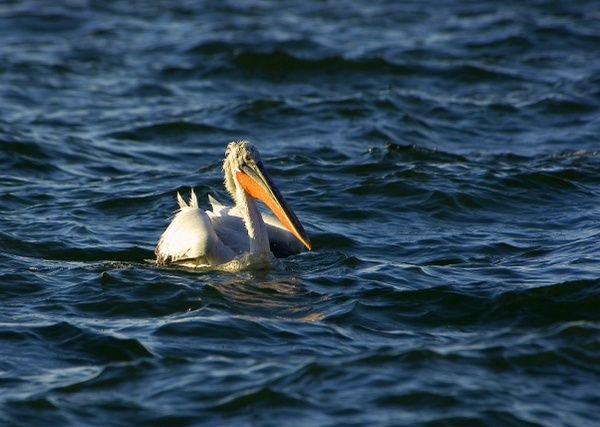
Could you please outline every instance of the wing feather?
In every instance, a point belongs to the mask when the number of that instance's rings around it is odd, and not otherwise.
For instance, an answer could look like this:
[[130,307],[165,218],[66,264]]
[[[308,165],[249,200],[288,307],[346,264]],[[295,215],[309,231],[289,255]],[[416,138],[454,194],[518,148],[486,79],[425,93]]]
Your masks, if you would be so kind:
[[[249,250],[248,234],[239,211],[236,207],[229,207],[220,203],[216,199],[209,195],[209,202],[214,210],[206,212],[220,240],[230,247],[237,253],[243,253]],[[289,232],[275,216],[262,212],[262,216],[265,223],[270,245],[270,249],[276,257],[281,258],[300,253],[303,248],[303,243],[298,240],[293,234]]]

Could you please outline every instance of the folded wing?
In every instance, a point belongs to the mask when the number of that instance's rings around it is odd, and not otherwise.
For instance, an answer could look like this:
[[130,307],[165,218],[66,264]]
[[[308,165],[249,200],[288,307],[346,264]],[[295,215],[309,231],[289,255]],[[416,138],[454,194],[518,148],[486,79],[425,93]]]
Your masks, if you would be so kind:
[[178,193],[177,197],[180,208],[165,231],[161,236],[156,247],[157,264],[163,265],[173,263],[192,265],[211,265],[222,264],[232,260],[235,256],[234,251],[225,245],[219,238],[207,214],[199,208],[196,196],[192,190],[189,205]]
[[[249,246],[247,234],[241,214],[238,208],[224,205],[209,195],[209,201],[213,209],[206,212],[219,239],[224,244],[232,249],[237,253],[243,253],[249,251]],[[278,258],[287,257],[301,252],[303,248],[303,243],[284,227],[282,223],[274,216],[263,212],[261,214],[266,226],[271,252]]]

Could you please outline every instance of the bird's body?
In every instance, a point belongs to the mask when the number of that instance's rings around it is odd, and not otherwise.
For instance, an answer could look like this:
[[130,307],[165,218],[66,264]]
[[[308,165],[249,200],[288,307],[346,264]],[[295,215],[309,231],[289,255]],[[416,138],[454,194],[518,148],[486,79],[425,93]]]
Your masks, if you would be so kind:
[[[246,141],[229,143],[223,165],[225,176],[225,186],[235,202],[235,207],[226,207],[209,196],[213,210],[205,212],[199,208],[197,199],[192,189],[189,203],[185,202],[181,196],[177,195],[180,208],[159,240],[155,250],[158,265],[174,263],[197,266],[224,264],[245,253],[267,257],[270,251],[280,257],[299,253],[304,245],[310,249],[310,241],[301,224],[265,170],[258,150]],[[261,213],[254,198],[262,200],[278,218]]]
[[[208,197],[212,210],[206,212],[220,240],[238,254],[244,253],[249,251],[249,243],[248,236],[240,210],[235,206],[231,207],[222,204],[213,197],[209,195]],[[282,258],[299,253],[303,250],[304,244],[282,225],[282,223],[274,216],[263,212],[261,217],[265,223],[271,252],[278,258]],[[195,196],[192,190],[192,197],[196,197]]]

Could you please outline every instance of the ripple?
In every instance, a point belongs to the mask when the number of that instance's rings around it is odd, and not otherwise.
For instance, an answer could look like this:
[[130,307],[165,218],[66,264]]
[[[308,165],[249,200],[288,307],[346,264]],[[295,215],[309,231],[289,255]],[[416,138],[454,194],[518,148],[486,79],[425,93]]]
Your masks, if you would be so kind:
[[[0,298],[0,423],[8,425],[353,425],[588,425],[597,423],[599,343],[598,224],[600,187],[597,139],[599,96],[598,16],[594,2],[517,4],[505,9],[490,2],[373,2],[368,4],[299,2],[282,7],[276,2],[175,4],[169,0],[143,7],[118,0],[106,5],[76,4],[39,9],[37,0],[24,0],[0,9],[0,100],[0,225]],[[226,142],[246,137],[260,148],[265,164],[308,230],[315,249],[255,269],[211,270],[159,268],[146,262],[176,205],[174,194],[195,188],[203,201],[211,193],[224,200],[221,166]]]

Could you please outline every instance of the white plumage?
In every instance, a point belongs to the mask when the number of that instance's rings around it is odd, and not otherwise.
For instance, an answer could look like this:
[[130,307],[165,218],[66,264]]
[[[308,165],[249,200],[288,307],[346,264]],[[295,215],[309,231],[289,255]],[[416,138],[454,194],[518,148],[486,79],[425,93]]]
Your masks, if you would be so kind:
[[[192,189],[189,202],[185,202],[178,192],[177,199],[180,208],[159,240],[155,250],[158,265],[174,263],[197,266],[224,264],[245,253],[268,255],[269,251],[280,257],[299,253],[304,245],[310,249],[310,241],[301,224],[265,170],[258,150],[246,141],[238,141],[229,143],[223,165],[225,176],[225,187],[234,200],[235,207],[226,207],[209,195],[209,200],[213,209],[205,212],[199,208],[196,196]],[[255,197],[259,198],[276,214],[279,219],[267,214],[262,214],[256,205]]]

